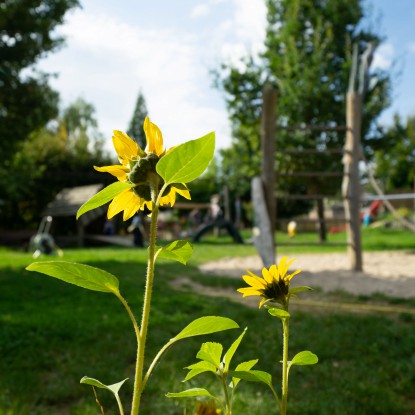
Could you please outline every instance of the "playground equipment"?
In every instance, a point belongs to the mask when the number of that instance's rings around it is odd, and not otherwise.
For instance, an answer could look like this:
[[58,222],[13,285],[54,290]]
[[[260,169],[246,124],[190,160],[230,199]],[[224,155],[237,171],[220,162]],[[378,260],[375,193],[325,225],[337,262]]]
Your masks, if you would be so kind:
[[36,235],[31,238],[29,245],[31,251],[33,251],[33,258],[37,258],[41,255],[54,255],[63,256],[63,252],[56,244],[53,238],[50,234],[50,230],[53,220],[52,216],[44,216],[41,221],[38,229]]
[[[277,130],[299,131],[317,131],[321,133],[337,131],[346,133],[344,149],[284,149],[283,153],[304,154],[338,154],[343,155],[343,172],[315,172],[291,172],[283,175],[302,177],[342,177],[341,198],[343,202],[345,213],[344,221],[347,232],[347,243],[335,243],[347,246],[351,267],[354,271],[362,271],[363,267],[362,255],[360,209],[360,188],[359,165],[361,158],[361,136],[362,102],[367,88],[368,76],[368,70],[372,60],[375,46],[370,43],[359,61],[357,44],[353,52],[353,63],[349,81],[349,86],[346,99],[346,125],[327,126],[319,125],[279,126]],[[261,147],[262,153],[261,176],[253,179],[252,184],[252,197],[256,211],[255,216],[266,214],[269,220],[262,221],[263,225],[254,237],[254,243],[266,267],[275,262],[275,242],[274,237],[277,206],[275,195],[276,174],[275,169],[276,136],[277,124],[276,109],[277,93],[272,87],[266,86],[263,92],[262,118],[261,123]],[[325,241],[324,200],[337,196],[324,194],[294,195],[279,196],[279,198],[316,201],[319,217],[317,221],[320,233],[320,244],[329,245],[334,245]],[[257,190],[257,180],[261,181],[263,192]],[[298,243],[289,242],[284,245],[298,245]]]

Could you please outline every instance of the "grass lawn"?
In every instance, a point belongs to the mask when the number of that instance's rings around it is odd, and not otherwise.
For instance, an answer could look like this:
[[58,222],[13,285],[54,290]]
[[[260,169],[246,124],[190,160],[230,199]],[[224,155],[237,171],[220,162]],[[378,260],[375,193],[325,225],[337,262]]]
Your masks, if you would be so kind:
[[[33,260],[27,253],[0,249],[0,415],[99,414],[91,389],[78,381],[85,375],[97,378],[108,384],[131,378],[120,392],[128,413],[134,367],[135,341],[130,321],[116,298],[109,294],[90,292],[23,269]],[[319,356],[321,362],[317,366],[293,368],[290,379],[289,415],[415,415],[415,315],[408,313],[393,314],[357,313],[314,309],[311,314],[298,310],[293,315],[290,355],[308,348]],[[153,357],[162,345],[195,318],[205,315],[218,315],[230,317],[249,330],[235,358],[235,362],[259,358],[258,368],[274,373],[274,384],[279,385],[279,369],[281,334],[279,321],[268,316],[263,310],[253,309],[221,297],[213,298],[173,289],[168,283],[175,277],[186,276],[202,284],[233,288],[241,286],[241,281],[204,275],[197,270],[198,263],[226,256],[242,256],[256,254],[252,246],[236,246],[225,239],[216,244],[212,239],[195,246],[194,258],[188,266],[160,261],[156,273],[147,356]],[[150,415],[167,414],[183,414],[185,402],[166,399],[163,394],[191,387],[206,387],[212,391],[217,388],[211,376],[197,377],[186,384],[180,382],[187,372],[182,368],[195,362],[195,355],[202,341],[219,341],[227,347],[240,334],[238,329],[215,335],[186,340],[172,347],[154,371],[143,398],[142,413]],[[120,277],[120,289],[136,313],[140,312],[144,282],[146,250],[120,248],[65,250],[65,260],[87,263],[104,269]],[[271,395],[265,387],[245,382],[240,386],[239,397],[235,403],[235,414],[277,414]],[[414,237],[398,231],[364,230],[365,249],[415,249]],[[379,298],[358,298],[342,293],[334,293],[329,296],[334,301],[362,302],[379,300]],[[112,398],[104,391],[99,394],[107,415],[117,413]],[[385,299],[381,302],[414,308],[415,300]],[[304,247],[284,248],[280,252],[309,251]]]

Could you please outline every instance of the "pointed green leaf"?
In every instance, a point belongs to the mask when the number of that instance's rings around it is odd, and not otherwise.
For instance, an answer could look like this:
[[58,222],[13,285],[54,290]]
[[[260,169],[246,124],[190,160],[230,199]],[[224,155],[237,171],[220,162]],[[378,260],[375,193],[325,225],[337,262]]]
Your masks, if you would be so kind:
[[171,398],[185,398],[201,396],[208,397],[213,399],[217,399],[212,394],[205,389],[203,388],[193,388],[185,391],[180,392],[176,393],[168,393],[167,392],[166,397]]
[[234,342],[227,351],[224,356],[224,357],[223,361],[225,365],[224,368],[225,373],[228,372],[230,363],[232,358],[234,355],[245,334],[246,334],[247,328],[245,328],[243,332]]
[[156,250],[160,250],[157,256],[163,258],[170,259],[181,263],[185,265],[190,258],[193,251],[193,247],[191,243],[187,241],[183,240],[179,240],[171,243],[164,247],[160,247],[156,246]]
[[313,289],[313,288],[306,286],[296,286],[298,287],[294,287],[290,288],[289,293],[289,294],[293,294],[304,291],[312,291]]
[[200,361],[185,368],[190,370],[183,381],[184,382],[196,376],[201,373],[203,373],[207,371],[214,372],[212,373],[216,374],[216,366],[213,364],[206,361]]
[[272,387],[272,376],[268,373],[263,371],[255,370],[249,370],[245,371],[241,370],[236,371],[230,371],[231,376],[235,378],[241,379],[253,382],[261,382],[266,384],[271,387]]
[[123,191],[127,189],[132,187],[132,185],[126,182],[122,182],[118,181],[118,182],[113,183],[102,190],[96,194],[92,197],[80,207],[77,213],[76,218],[77,219],[83,214],[89,211],[105,204],[112,200],[116,196]]
[[223,346],[219,343],[211,342],[207,342],[202,344],[201,348],[197,354],[197,358],[213,364],[216,368],[220,368],[221,354],[222,356]]
[[285,319],[290,318],[290,314],[286,311],[278,307],[272,307],[268,306],[268,311],[270,315],[277,317],[281,319]]
[[34,271],[59,279],[68,283],[73,284],[86,289],[102,292],[111,292],[117,295],[119,294],[119,281],[115,276],[101,269],[82,264],[73,263],[62,261],[47,261],[43,262],[36,262],[29,265],[25,270]]
[[124,379],[124,380],[115,384],[110,385],[106,385],[96,379],[84,376],[79,383],[83,384],[87,384],[93,386],[111,391],[114,395],[118,396],[119,391],[122,386],[128,379],[128,378]]
[[289,362],[288,361],[289,368],[294,365],[312,365],[318,363],[318,356],[313,353],[309,351],[302,351],[295,355],[293,359]]
[[171,343],[185,338],[213,333],[230,329],[239,328],[239,325],[231,319],[225,317],[213,316],[207,316],[196,319],[187,326],[176,336],[170,340]]
[[215,133],[212,132],[198,139],[189,141],[176,147],[158,161],[156,168],[157,172],[167,184],[176,183],[187,183],[192,181],[199,177],[205,170],[213,157],[215,145]]
[[[249,371],[258,361],[258,359],[254,359],[256,360],[245,361],[247,362],[242,362],[236,366],[235,371]],[[232,386],[235,388],[240,381],[242,379],[236,378],[232,378]]]

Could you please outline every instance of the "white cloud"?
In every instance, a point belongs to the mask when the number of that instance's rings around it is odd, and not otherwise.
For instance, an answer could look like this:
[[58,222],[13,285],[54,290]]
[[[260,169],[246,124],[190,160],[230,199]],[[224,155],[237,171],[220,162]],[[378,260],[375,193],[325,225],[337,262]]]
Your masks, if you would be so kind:
[[376,49],[373,60],[372,67],[375,69],[389,69],[393,63],[394,49],[393,45],[390,43],[384,43]]
[[208,15],[210,11],[210,8],[208,3],[200,3],[193,7],[193,8],[191,12],[191,16],[192,18],[196,18]]
[[233,8],[233,15],[222,22],[216,31],[217,42],[220,56],[227,61],[234,65],[238,65],[239,60],[249,54],[255,55],[263,49],[265,35],[266,21],[266,8],[264,0],[232,0]]
[[[230,129],[225,105],[220,93],[211,87],[212,81],[209,70],[215,68],[226,58],[238,59],[250,51],[255,53],[263,42],[265,30],[265,8],[263,0],[207,0],[209,14],[216,13],[216,23],[191,34],[180,27],[159,25],[157,20],[149,21],[147,25],[129,24],[116,15],[104,12],[94,13],[78,10],[68,16],[67,22],[60,30],[67,40],[67,47],[50,56],[38,66],[45,71],[58,73],[59,77],[53,80],[52,84],[61,94],[64,106],[81,95],[95,105],[100,128],[108,139],[109,147],[112,129],[126,130],[131,117],[138,91],[143,91],[152,120],[159,125],[163,132],[167,146],[176,145],[186,140],[197,138],[213,130],[217,130],[217,147],[222,148],[230,145]],[[201,15],[203,10],[194,8],[193,13]]]
[[413,42],[409,44],[408,47],[408,48],[411,53],[415,53],[415,42]]

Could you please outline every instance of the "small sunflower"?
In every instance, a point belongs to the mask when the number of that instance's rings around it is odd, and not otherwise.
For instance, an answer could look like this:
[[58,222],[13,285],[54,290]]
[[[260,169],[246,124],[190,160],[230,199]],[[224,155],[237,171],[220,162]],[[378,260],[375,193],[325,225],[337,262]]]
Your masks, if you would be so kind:
[[217,409],[216,408],[215,404],[212,400],[208,402],[199,402],[197,405],[195,415],[216,415],[221,413],[221,410]]
[[249,275],[245,275],[242,277],[244,280],[250,287],[239,288],[237,291],[243,294],[243,297],[252,296],[260,296],[262,298],[259,304],[260,309],[265,302],[279,302],[284,308],[288,307],[289,295],[289,290],[291,279],[296,275],[302,271],[298,270],[291,274],[287,274],[289,267],[295,260],[295,258],[290,260],[286,257],[283,257],[278,264],[278,266],[274,264],[268,269],[264,267],[262,270],[262,278],[254,274],[248,270]]
[[[159,159],[173,149],[163,150],[163,137],[161,132],[157,125],[153,123],[146,117],[143,126],[146,138],[147,145],[144,151],[140,148],[136,142],[123,132],[115,130],[112,138],[114,147],[119,159],[120,165],[115,165],[100,167],[94,166],[95,170],[109,173],[116,177],[120,182],[128,182],[134,186],[117,194],[113,199],[109,206],[107,216],[111,218],[123,210],[123,220],[125,221],[132,217],[138,210],[142,210],[146,207],[152,211],[152,206],[150,181],[157,182],[159,191],[164,184],[163,179],[156,173],[156,165]],[[168,205],[173,206],[176,199],[176,193],[190,200],[190,194],[188,188],[184,183],[176,183],[168,186],[164,195],[160,199],[160,205]]]

